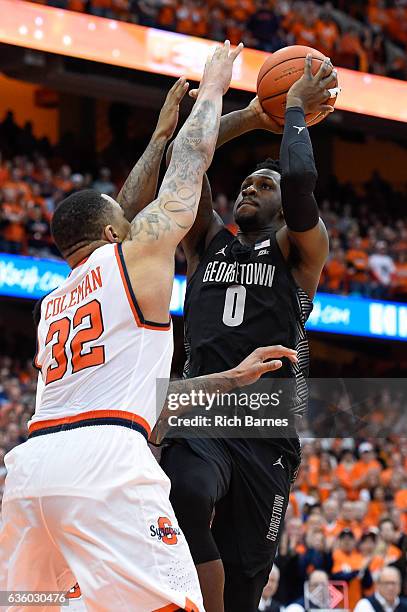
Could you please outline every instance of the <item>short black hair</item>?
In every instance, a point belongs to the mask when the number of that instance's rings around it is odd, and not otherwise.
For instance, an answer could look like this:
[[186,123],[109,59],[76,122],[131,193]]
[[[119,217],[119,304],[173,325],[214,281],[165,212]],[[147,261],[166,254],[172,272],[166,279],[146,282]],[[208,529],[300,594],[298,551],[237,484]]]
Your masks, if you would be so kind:
[[75,192],[60,202],[55,211],[51,223],[51,230],[53,238],[62,255],[67,255],[84,245],[100,239],[104,227],[108,224],[112,207],[111,203],[100,195],[98,191],[91,189],[86,189]]
[[280,164],[279,160],[275,160],[271,158],[266,158],[264,161],[259,163],[255,168],[254,172],[264,169],[268,169],[276,172],[280,174],[282,173]]

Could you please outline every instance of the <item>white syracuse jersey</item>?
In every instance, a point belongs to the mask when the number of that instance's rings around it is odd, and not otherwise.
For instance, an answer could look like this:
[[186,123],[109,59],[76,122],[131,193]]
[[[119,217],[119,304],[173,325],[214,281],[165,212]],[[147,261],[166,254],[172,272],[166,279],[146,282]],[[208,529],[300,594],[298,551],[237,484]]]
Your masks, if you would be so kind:
[[140,430],[147,438],[154,426],[163,402],[162,387],[160,392],[161,405],[157,405],[156,380],[169,378],[173,347],[172,323],[164,324],[151,323],[144,319],[129,281],[121,245],[108,244],[95,250],[90,257],[74,268],[65,282],[44,299],[41,306],[41,318],[38,329],[38,344],[35,365],[41,370],[42,385],[34,416],[29,424],[30,438],[45,428],[50,429],[64,425],[68,428],[91,424],[96,417],[99,424],[120,423]]

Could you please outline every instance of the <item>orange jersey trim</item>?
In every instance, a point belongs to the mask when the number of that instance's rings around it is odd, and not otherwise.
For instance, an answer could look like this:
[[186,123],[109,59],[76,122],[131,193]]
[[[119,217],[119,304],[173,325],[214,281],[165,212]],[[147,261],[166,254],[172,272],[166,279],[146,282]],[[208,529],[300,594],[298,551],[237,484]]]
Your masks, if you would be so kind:
[[72,270],[74,270],[76,269],[85,263],[89,258],[89,256],[80,261],[72,267]]
[[175,612],[181,609],[185,612],[198,612],[199,610],[198,608],[190,599],[186,598],[186,601],[184,607],[182,608],[175,604],[169,604],[165,606],[155,610],[152,612]]
[[85,420],[103,418],[118,418],[127,420],[138,424],[144,428],[150,437],[151,429],[147,421],[142,417],[128,411],[114,410],[99,410],[95,411],[90,411],[59,419],[53,419],[35,422],[29,426],[29,434],[39,430],[50,428],[61,425],[68,424],[78,423]]
[[162,324],[154,323],[142,320],[143,319],[142,314],[138,305],[124,266],[124,259],[122,256],[121,245],[115,244],[114,246],[116,259],[127,298],[135,319],[137,326],[156,331],[168,331],[171,326],[171,320],[166,324]]

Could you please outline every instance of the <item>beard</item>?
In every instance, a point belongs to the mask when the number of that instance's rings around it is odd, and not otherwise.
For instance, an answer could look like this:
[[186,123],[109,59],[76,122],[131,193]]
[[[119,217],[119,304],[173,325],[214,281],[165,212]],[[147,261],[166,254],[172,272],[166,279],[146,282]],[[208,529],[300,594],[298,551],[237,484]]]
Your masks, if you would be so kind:
[[240,213],[238,211],[235,217],[235,222],[239,227],[242,232],[252,231],[258,229],[260,225],[258,215],[258,211],[256,210],[250,214]]

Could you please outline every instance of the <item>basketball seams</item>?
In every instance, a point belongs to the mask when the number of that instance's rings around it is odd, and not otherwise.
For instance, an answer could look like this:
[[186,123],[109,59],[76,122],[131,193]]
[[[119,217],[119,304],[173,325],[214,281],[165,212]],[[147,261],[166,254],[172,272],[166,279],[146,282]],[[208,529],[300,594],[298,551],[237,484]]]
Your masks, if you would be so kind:
[[[258,90],[265,76],[272,70],[284,63],[303,59],[305,63],[305,57],[303,56],[298,56],[300,57],[295,57],[283,60],[278,63],[273,65],[265,72],[257,83],[257,90]],[[313,56],[312,60],[320,61],[321,65],[323,63],[323,59],[318,58]],[[282,93],[287,93],[288,90],[284,92],[280,92]]]
[[[308,53],[312,55],[312,74],[316,75],[324,61],[325,56],[316,49],[301,45],[296,45],[277,51],[266,60],[259,72],[257,87],[257,94],[261,105],[264,111],[280,125],[284,125],[285,105],[288,92],[291,87],[303,74],[303,64]],[[320,111],[306,115],[306,125],[315,125],[326,117],[326,113]],[[336,98],[332,97],[327,100],[327,104],[335,105]]]

